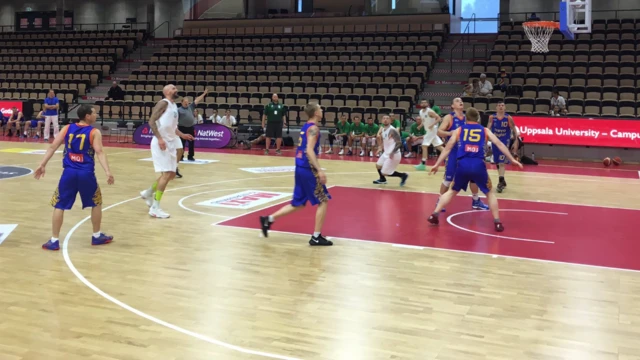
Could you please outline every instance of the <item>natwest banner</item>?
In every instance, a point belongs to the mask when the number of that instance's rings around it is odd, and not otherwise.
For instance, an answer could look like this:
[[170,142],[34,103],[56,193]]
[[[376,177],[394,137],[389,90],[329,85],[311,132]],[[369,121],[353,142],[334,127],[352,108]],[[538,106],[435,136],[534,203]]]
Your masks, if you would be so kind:
[[15,107],[19,110],[17,111],[22,111],[23,107],[23,103],[20,101],[0,101],[0,109],[4,117],[10,117],[13,111],[12,108]]
[[[220,124],[199,124],[195,126],[195,147],[206,148],[223,148],[228,145],[233,135],[230,129]],[[138,127],[134,132],[133,139],[136,144],[146,145],[150,144],[152,139],[154,136],[153,132],[150,128],[148,123],[147,123]]]
[[525,143],[589,146],[629,148],[640,148],[640,121],[634,120],[595,119],[579,118],[551,117],[513,116],[515,122],[523,137]]

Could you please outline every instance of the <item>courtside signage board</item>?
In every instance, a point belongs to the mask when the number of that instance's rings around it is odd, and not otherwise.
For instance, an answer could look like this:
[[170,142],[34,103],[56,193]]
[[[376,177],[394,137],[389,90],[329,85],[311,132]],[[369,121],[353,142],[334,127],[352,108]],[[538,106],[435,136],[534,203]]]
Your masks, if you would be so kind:
[[286,193],[255,190],[247,190],[245,191],[208,200],[197,203],[197,205],[209,207],[215,207],[237,209],[249,209],[291,196],[291,193]]
[[569,145],[604,147],[631,148],[640,148],[640,122],[636,120],[592,119],[580,118],[512,116],[526,143]]

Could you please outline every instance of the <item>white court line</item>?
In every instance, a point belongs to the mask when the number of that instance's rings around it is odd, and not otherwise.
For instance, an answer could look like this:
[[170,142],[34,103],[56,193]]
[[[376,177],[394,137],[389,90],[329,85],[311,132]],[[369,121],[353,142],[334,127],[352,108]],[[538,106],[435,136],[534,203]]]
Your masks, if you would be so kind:
[[[481,235],[503,239],[520,241],[529,242],[544,243],[549,244],[556,244],[553,241],[539,240],[511,237],[481,232],[465,228],[454,223],[451,219],[456,216],[465,214],[470,213],[477,213],[477,210],[472,210],[468,211],[460,212],[452,214],[447,217],[447,222],[451,225],[461,230]],[[567,216],[568,213],[553,212],[545,211],[530,210],[510,209],[502,209],[500,211],[526,212],[541,213],[547,214],[562,215]]]
[[638,171],[638,176],[640,180],[640,171]]
[[[106,153],[108,157],[111,156],[118,155],[127,154],[144,151],[150,151],[147,149],[136,149],[136,150],[114,153]],[[33,164],[39,164],[42,162],[40,161],[36,162],[31,162],[13,165],[8,165],[11,166],[17,166]],[[62,157],[58,159],[53,159],[53,158],[48,162],[50,163],[55,162],[59,162],[63,160],[63,157]],[[44,158],[44,154],[33,154],[35,155],[39,155]]]
[[[517,201],[538,203],[542,203],[560,205],[565,205],[578,206],[599,208],[614,209],[637,211],[640,211],[640,209],[634,208],[629,208],[614,206],[593,205],[589,204],[570,203],[564,202],[558,202],[538,200],[532,200],[513,198],[499,198],[499,201],[505,200],[510,201]],[[360,187],[344,185],[336,185],[336,187],[350,188],[361,189],[374,190],[385,191],[408,192],[430,194],[436,195],[440,195],[439,192],[422,191],[418,191],[405,188],[405,190],[401,189],[391,189],[387,188],[381,189],[364,187]],[[470,197],[473,195],[467,194],[459,194],[455,197]]]

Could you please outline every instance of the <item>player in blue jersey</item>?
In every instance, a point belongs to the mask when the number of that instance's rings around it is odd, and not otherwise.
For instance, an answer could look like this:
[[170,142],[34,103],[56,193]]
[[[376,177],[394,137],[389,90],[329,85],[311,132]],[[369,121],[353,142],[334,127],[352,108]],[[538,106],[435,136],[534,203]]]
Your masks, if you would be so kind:
[[108,236],[100,231],[102,212],[102,198],[101,191],[95,176],[95,157],[96,155],[107,177],[107,183],[110,185],[114,183],[114,178],[110,171],[106,155],[103,151],[102,136],[100,130],[91,126],[96,122],[97,113],[91,105],[84,104],[79,107],[77,114],[79,119],[77,123],[67,125],[56,137],[46,153],[42,162],[35,172],[35,178],[39,179],[45,175],[45,167],[60,145],[64,145],[63,158],[63,171],[57,188],[51,200],[51,204],[54,208],[52,223],[52,238],[41,247],[47,250],[59,250],[59,237],[65,211],[71,209],[79,192],[82,202],[83,208],[92,207],[91,216],[93,228],[92,245],[101,245],[109,243],[113,240],[113,236]]
[[[437,134],[446,142],[459,127],[465,123],[464,104],[461,98],[455,98],[452,103],[452,108],[453,112],[444,117]],[[457,165],[457,159],[454,152],[446,161],[446,168],[443,181],[441,185],[440,192],[441,196],[448,191],[456,173]],[[490,208],[480,200],[479,195],[478,186],[472,182],[470,186],[472,197],[472,209],[479,210],[487,210]],[[443,213],[446,208],[442,208]]]
[[[518,146],[518,141],[519,133],[511,116],[505,113],[505,103],[501,101],[497,103],[496,110],[496,114],[490,116],[489,121],[487,126],[502,143],[508,146],[513,132],[514,140],[511,149],[511,153],[516,153]],[[496,145],[492,143],[492,147],[493,161],[498,169],[499,177],[499,182],[496,189],[498,193],[501,193],[507,185],[505,178],[505,171],[506,155],[502,153]]]
[[268,238],[268,231],[276,219],[295,212],[303,208],[309,201],[313,206],[318,205],[316,212],[314,233],[308,243],[313,246],[330,246],[334,244],[325,238],[321,233],[327,210],[328,202],[331,197],[326,188],[326,176],[319,164],[317,157],[319,153],[320,139],[320,133],[317,124],[322,118],[323,112],[320,106],[316,103],[309,103],[304,110],[310,120],[302,127],[295,157],[295,182],[292,203],[281,208],[270,216],[260,216],[260,222],[263,235]]
[[501,233],[504,229],[499,217],[499,210],[497,197],[493,191],[491,181],[488,175],[484,159],[484,147],[489,140],[499,148],[515,166],[523,167],[511,154],[503,143],[488,129],[482,126],[478,121],[480,117],[479,112],[474,108],[469,108],[466,113],[466,122],[459,127],[451,136],[446,147],[431,170],[434,175],[445,157],[451,153],[451,157],[457,157],[457,169],[450,189],[441,196],[434,212],[428,219],[429,223],[436,225],[439,223],[439,214],[442,210],[460,190],[466,190],[469,182],[474,182],[487,197],[490,209],[494,219],[495,230]]

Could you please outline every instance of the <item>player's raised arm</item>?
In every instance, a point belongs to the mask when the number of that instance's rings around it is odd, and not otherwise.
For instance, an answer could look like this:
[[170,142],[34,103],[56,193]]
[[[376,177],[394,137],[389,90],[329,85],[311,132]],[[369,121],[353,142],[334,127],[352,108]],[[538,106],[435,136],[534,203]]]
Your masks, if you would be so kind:
[[97,129],[91,130],[91,145],[97,157],[100,164],[105,172],[107,178],[107,182],[110,186],[114,183],[114,177],[111,173],[106,154],[103,149],[102,136],[101,132]]
[[62,129],[54,139],[50,146],[47,150],[42,161],[36,170],[34,177],[37,179],[44,176],[46,166],[48,162],[58,149],[64,142],[65,137],[66,137],[69,125],[67,125]]
[[437,172],[438,168],[443,161],[447,158],[455,145],[457,144],[460,131],[458,128],[458,131],[456,131],[450,132],[451,136],[448,142],[447,143],[445,148],[441,153],[436,162],[432,168],[430,172],[435,174]]
[[[502,143],[489,129],[485,129],[486,134],[488,139],[492,142],[492,144],[496,145],[500,150],[510,161],[512,163],[520,167],[521,168],[523,168],[522,164],[515,159],[507,147],[507,146]],[[447,146],[448,147],[449,143]]]
[[441,137],[447,137],[452,136],[452,132],[450,130],[449,132],[450,125],[451,127],[452,118],[451,114],[447,114],[443,119],[438,129],[437,135]]

